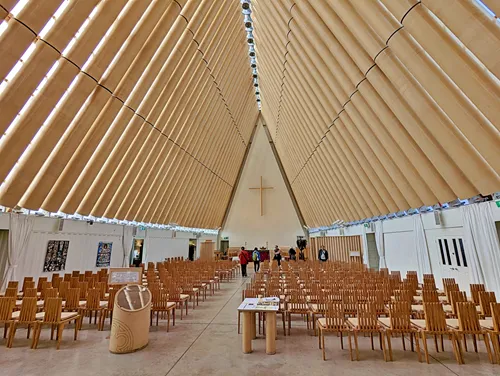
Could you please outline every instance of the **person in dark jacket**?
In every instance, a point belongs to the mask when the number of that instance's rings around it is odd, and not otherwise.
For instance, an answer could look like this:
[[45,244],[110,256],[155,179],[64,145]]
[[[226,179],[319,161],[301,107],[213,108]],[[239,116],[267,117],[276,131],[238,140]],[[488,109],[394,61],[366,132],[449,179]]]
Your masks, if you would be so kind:
[[325,262],[328,261],[329,256],[327,251],[324,246],[321,246],[318,253],[318,258],[321,262]]
[[278,267],[282,266],[281,265],[281,260],[282,258],[280,248],[276,244],[274,251],[274,257],[273,259],[277,261]]
[[293,248],[290,248],[289,253],[290,260],[295,260],[296,262],[296,252],[295,248],[291,247]]

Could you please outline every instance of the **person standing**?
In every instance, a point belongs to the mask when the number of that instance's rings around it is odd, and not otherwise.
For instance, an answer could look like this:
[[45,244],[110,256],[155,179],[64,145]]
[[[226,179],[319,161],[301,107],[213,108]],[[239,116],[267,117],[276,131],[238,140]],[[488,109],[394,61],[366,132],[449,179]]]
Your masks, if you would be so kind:
[[296,252],[295,248],[291,247],[289,251],[290,260],[295,260],[296,262]]
[[282,257],[281,255],[280,248],[276,244],[274,251],[274,260],[276,260],[278,264],[278,267],[282,266],[281,265],[281,261]]
[[249,261],[248,255],[247,254],[247,250],[246,252],[245,247],[241,247],[241,250],[239,254],[239,258],[241,267],[242,277],[247,277],[247,265]]
[[255,247],[253,252],[252,254],[252,258],[254,265],[254,271],[257,272],[260,270],[260,252],[259,252],[257,247]]
[[321,262],[325,262],[328,261],[329,256],[327,251],[324,246],[321,246],[318,253],[318,258]]

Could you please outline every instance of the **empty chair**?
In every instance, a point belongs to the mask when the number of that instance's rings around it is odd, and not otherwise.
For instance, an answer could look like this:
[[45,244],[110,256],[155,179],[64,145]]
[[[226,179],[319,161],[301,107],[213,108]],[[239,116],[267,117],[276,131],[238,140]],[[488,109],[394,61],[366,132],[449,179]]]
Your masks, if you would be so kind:
[[44,311],[36,314],[37,324],[33,341],[33,349],[37,348],[41,332],[42,326],[46,325],[51,327],[51,339],[53,339],[54,329],[57,328],[57,349],[59,349],[65,325],[73,321],[75,325],[74,330],[74,340],[77,340],[77,337],[80,317],[78,313],[74,312],[62,312],[62,299],[60,298],[52,297],[47,299],[45,306]]
[[0,323],[4,323],[4,334],[3,338],[6,338],[7,332],[9,328],[13,322],[12,313],[13,315],[13,310],[15,306],[15,297],[0,297]]
[[373,333],[379,336],[380,347],[383,351],[384,360],[387,361],[384,334],[385,329],[378,320],[374,304],[370,303],[365,303],[363,304],[359,304],[357,310],[357,314],[355,318],[348,318],[347,321],[352,328],[354,335],[354,339],[355,343],[357,360],[359,360],[358,339],[358,333],[366,333],[370,335],[372,351],[374,348]]
[[24,277],[23,282],[23,284],[21,292],[24,292],[25,288],[30,287],[35,287],[31,285],[31,283],[27,287],[26,285],[28,282],[33,282],[33,277]]
[[[438,348],[436,336],[448,336],[451,340],[456,360],[458,364],[463,364],[463,360],[459,343],[457,337],[456,332],[451,329],[447,324],[445,314],[443,310],[443,306],[439,303],[424,303],[425,320],[411,320],[412,324],[416,326],[419,330],[422,338],[424,351],[427,363],[430,363],[427,342],[427,335],[434,335],[435,337],[436,348]],[[441,346],[444,347],[443,341]]]
[[492,323],[493,324],[489,332],[493,345],[496,356],[497,363],[500,364],[500,303],[491,303]]
[[48,281],[48,278],[46,277],[39,277],[37,287],[37,291],[40,292],[42,291],[44,283]]
[[496,303],[496,297],[494,292],[479,291],[478,294],[481,316],[484,318],[488,317],[492,317],[491,305],[492,303]]
[[16,293],[17,293],[19,286],[19,282],[17,281],[9,281],[8,284],[7,288],[14,288],[16,289]]
[[463,339],[465,349],[467,352],[467,335],[471,335],[473,340],[474,348],[475,352],[478,352],[477,341],[477,336],[483,335],[484,342],[490,362],[493,363],[493,358],[489,342],[489,338],[486,331],[480,325],[479,319],[475,304],[472,302],[457,302],[458,322],[458,327],[453,327],[457,332],[459,344],[460,342],[460,338]]
[[319,331],[319,348],[322,349],[323,356],[323,360],[326,360],[325,345],[325,334],[329,332],[333,333],[337,333],[340,335],[341,347],[343,350],[343,334],[347,332],[349,344],[350,359],[353,360],[351,335],[352,331],[345,318],[344,308],[342,303],[329,303],[327,309],[326,313],[324,318],[319,318],[317,321],[317,327]]
[[100,321],[99,330],[104,330],[104,326],[105,320],[109,313],[110,321],[110,325],[112,322],[112,317],[113,313],[116,294],[117,293],[118,289],[114,288],[109,290],[109,294],[107,299],[107,303],[103,306],[103,310],[100,317]]
[[[13,313],[11,317],[15,320],[11,324],[11,328],[9,334],[9,338],[8,342],[7,347],[11,348],[12,347],[17,328],[21,325],[26,325],[28,330],[27,331],[27,337],[29,340],[31,329],[36,327],[37,298],[35,297],[24,297],[21,306],[21,310]],[[33,348],[34,340],[31,347]]]
[[479,299],[479,292],[484,291],[482,292],[486,291],[485,288],[484,284],[471,284],[470,287],[470,289],[472,300],[476,305],[479,305],[480,304]]
[[378,318],[379,322],[385,327],[387,341],[388,345],[389,358],[392,362],[393,358],[391,339],[392,334],[401,334],[403,350],[406,350],[405,337],[405,333],[410,335],[411,350],[414,351],[413,344],[415,339],[417,353],[419,362],[421,362],[421,356],[418,335],[418,330],[412,325],[410,320],[411,314],[409,306],[404,302],[394,302],[389,305],[389,318]]
[[[97,319],[99,315],[99,325],[101,321],[102,312],[105,306],[105,302],[101,303],[100,296],[100,290],[96,289],[90,289],[87,294],[85,302],[80,301],[80,307],[79,312],[82,318],[81,317],[80,323],[82,323],[85,316],[89,315],[89,324],[91,324],[93,315],[94,315],[94,324],[97,324]],[[81,291],[80,296],[81,298]],[[87,282],[81,282],[86,283]]]

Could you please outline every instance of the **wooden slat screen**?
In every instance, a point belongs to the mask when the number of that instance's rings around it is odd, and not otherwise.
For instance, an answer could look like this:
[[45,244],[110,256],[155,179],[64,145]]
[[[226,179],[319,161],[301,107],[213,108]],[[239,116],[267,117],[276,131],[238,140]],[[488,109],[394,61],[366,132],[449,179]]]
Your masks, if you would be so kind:
[[310,237],[312,256],[314,259],[318,259],[318,251],[321,246],[325,247],[329,254],[329,260],[338,261],[350,262],[350,251],[358,251],[362,257],[362,241],[360,235],[354,235],[352,236],[336,236],[314,237]]

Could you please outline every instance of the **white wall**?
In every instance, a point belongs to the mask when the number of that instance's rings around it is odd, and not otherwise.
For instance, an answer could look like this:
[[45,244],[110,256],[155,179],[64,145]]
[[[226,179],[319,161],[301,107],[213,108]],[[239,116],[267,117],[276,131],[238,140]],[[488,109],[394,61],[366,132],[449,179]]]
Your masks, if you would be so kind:
[[[138,235],[142,235],[145,240],[145,254],[143,258],[143,262],[155,262],[162,261],[169,257],[182,257],[188,259],[189,239],[196,239],[195,235],[191,233],[177,232],[173,238],[172,231],[152,229],[147,229],[143,234],[139,233]],[[199,250],[202,242],[209,239],[216,243],[217,238],[216,234],[212,236],[204,235],[197,240],[196,254],[195,257],[199,257]]]
[[[121,267],[123,258],[123,248],[122,244],[123,226],[119,225],[96,223],[91,225],[83,221],[64,220],[64,225],[62,231],[58,231],[58,219],[42,217],[36,217],[33,230],[30,237],[27,250],[21,255],[16,272],[17,279],[21,280],[25,276],[32,276],[36,278],[40,276],[49,276],[53,273],[42,273],[48,240],[69,240],[69,247],[65,271],[61,271],[60,274],[66,273],[76,270],[84,271],[89,270],[97,271],[101,268],[95,268],[98,242],[112,242],[111,267]],[[172,238],[172,232],[167,230],[148,229],[137,231],[137,237],[144,238],[145,240],[143,261],[161,261],[168,257],[183,256],[188,258],[188,246],[190,238],[196,238],[192,233],[178,232]],[[9,229],[9,215],[4,213],[0,215],[0,229]],[[198,239],[197,254],[199,254],[200,243],[208,239],[216,242],[216,236],[209,236],[205,235]]]
[[[282,246],[294,246],[298,236],[304,236],[304,232],[300,223],[289,194],[263,127],[259,124],[245,165],[231,206],[225,226],[222,230],[221,237],[228,237],[230,247],[246,246],[248,248],[267,246],[272,247],[276,244]],[[260,196],[258,190],[250,190],[249,187],[259,187],[261,175],[263,179],[263,185],[275,188],[264,191],[264,215],[260,216]]]

